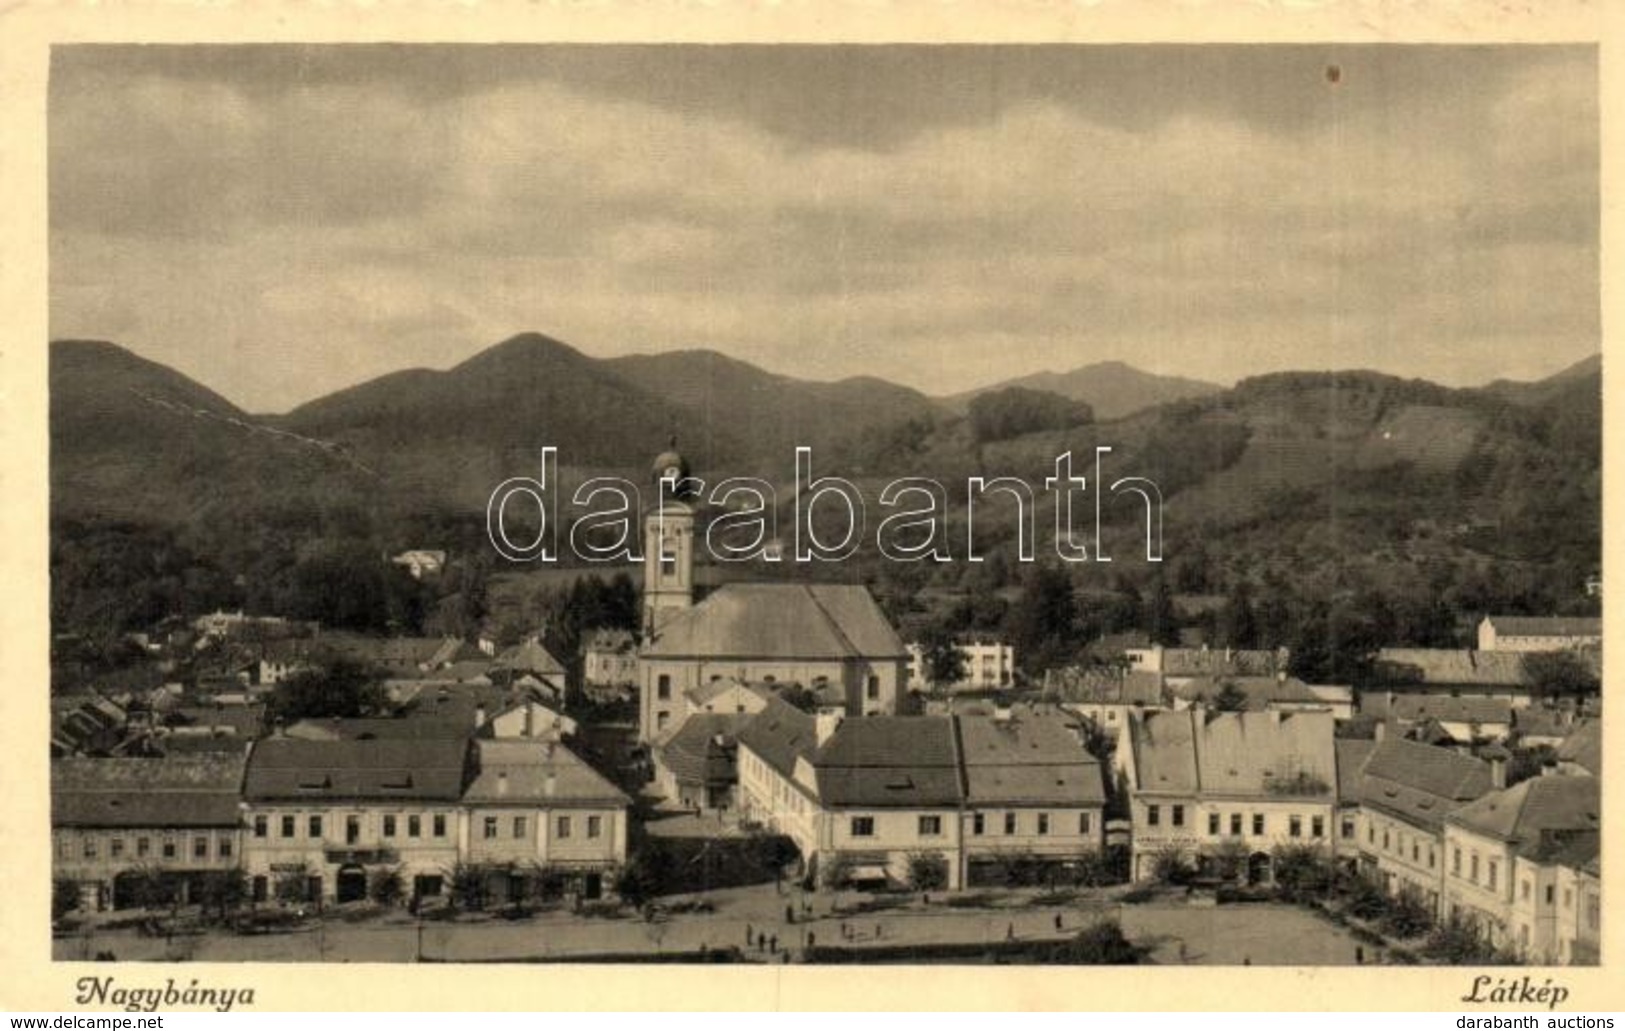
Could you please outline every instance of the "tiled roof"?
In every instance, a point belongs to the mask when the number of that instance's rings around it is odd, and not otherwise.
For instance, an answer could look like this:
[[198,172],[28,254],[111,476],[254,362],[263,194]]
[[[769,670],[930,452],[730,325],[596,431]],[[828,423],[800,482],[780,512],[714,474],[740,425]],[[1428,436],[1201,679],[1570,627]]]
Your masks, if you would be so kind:
[[813,756],[819,796],[824,805],[834,807],[930,807],[956,805],[962,800],[958,758],[950,716],[876,716],[843,720],[828,741]]
[[1359,787],[1364,765],[1377,744],[1374,740],[1362,738],[1337,738],[1333,741],[1337,767],[1337,791],[1340,802],[1357,802]]
[[604,651],[616,653],[630,652],[636,643],[631,633],[625,630],[605,630],[601,629],[592,632],[588,635],[583,646],[583,651]]
[[1522,653],[1460,649],[1384,648],[1379,650],[1376,661],[1377,669],[1383,677],[1395,683],[1407,683],[1519,687],[1527,685]]
[[230,755],[190,756],[182,758],[75,758],[54,760],[51,765],[51,809],[53,826],[110,827],[227,827],[239,824],[238,804],[244,769],[244,753]]
[[1270,704],[1326,705],[1301,679],[1264,676],[1229,676],[1223,677],[1199,676],[1170,689],[1175,696],[1190,701],[1210,702],[1222,692],[1226,684],[1233,684],[1247,697],[1247,711],[1265,711]]
[[1362,693],[1360,700],[1361,713],[1383,719],[1392,718],[1410,722],[1436,721],[1488,724],[1511,724],[1513,708],[1509,700],[1502,698],[1460,697],[1445,695],[1398,693],[1390,695],[1380,690]]
[[[738,732],[755,717],[751,714],[715,713],[695,713],[684,721],[675,732],[653,747],[661,764],[672,772],[680,783],[695,784],[730,782],[735,779],[736,772],[732,758]],[[714,743],[719,736],[725,740],[724,755],[719,763]]]
[[762,685],[752,684],[730,677],[723,677],[694,686],[685,692],[686,697],[695,705],[702,706],[729,692],[737,689],[751,693],[765,700],[772,692]]
[[287,726],[284,732],[289,737],[311,741],[349,741],[374,739],[405,740],[456,739],[467,738],[473,731],[472,721],[435,715],[418,716],[309,719],[301,720]]
[[1138,719],[1131,718],[1129,746],[1133,748],[1138,790],[1187,794],[1196,792],[1199,787],[1194,739],[1195,731],[1194,713],[1189,710],[1175,712],[1151,712]]
[[560,804],[625,806],[631,803],[627,796],[563,745],[541,741],[504,739],[476,741],[474,757],[476,772],[464,795],[465,801],[481,804]]
[[865,587],[848,585],[764,584],[728,584],[714,592],[697,605],[673,617],[643,654],[654,657],[733,657],[832,660],[860,658],[906,659],[905,647]]
[[1600,719],[1590,719],[1581,723],[1557,747],[1557,757],[1560,762],[1575,763],[1595,776],[1601,776],[1602,735]]
[[1489,620],[1498,636],[1528,637],[1600,637],[1602,630],[1601,618],[1570,617],[1488,616]]
[[1150,713],[1130,723],[1139,790],[1236,796],[1274,797],[1294,794],[1331,798],[1336,788],[1337,776],[1332,716],[1329,712],[1265,713],[1221,713],[1193,710]]
[[1287,656],[1285,651],[1260,650],[1188,648],[1165,648],[1162,655],[1162,672],[1169,676],[1272,676],[1286,667]]
[[1537,705],[1532,705],[1514,711],[1514,726],[1520,734],[1526,737],[1531,736],[1565,738],[1574,728],[1571,714]]
[[1019,719],[999,720],[984,716],[958,716],[957,721],[966,782],[966,801],[974,805],[1104,805],[1104,787],[1099,763],[1083,747],[1064,719],[1053,715],[1023,714]]
[[1391,737],[1377,745],[1365,765],[1357,796],[1361,804],[1397,815],[1417,825],[1436,830],[1447,813],[1492,791],[1492,783],[1489,764],[1449,749]]
[[811,756],[817,748],[815,719],[812,715],[801,711],[778,697],[773,697],[761,712],[739,732],[739,742],[754,752],[771,767],[786,778],[792,776],[798,758]]
[[497,659],[497,665],[506,669],[532,672],[543,675],[561,676],[565,674],[564,666],[539,642],[531,640],[502,652]]
[[1459,809],[1448,817],[1448,821],[1484,835],[1520,844],[1537,842],[1542,832],[1592,830],[1600,827],[1600,797],[1597,778],[1583,775],[1549,775],[1530,778],[1508,789],[1491,793]]
[[461,797],[469,743],[466,738],[380,739],[338,741],[307,741],[284,737],[274,737],[258,742],[250,754],[243,796],[250,801],[302,799],[405,799],[454,801]]

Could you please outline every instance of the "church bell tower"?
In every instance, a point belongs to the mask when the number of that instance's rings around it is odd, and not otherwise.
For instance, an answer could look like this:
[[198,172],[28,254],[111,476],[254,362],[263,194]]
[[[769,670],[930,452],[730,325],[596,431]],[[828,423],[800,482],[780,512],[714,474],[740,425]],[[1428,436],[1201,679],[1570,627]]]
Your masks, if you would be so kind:
[[674,438],[670,447],[655,459],[653,466],[657,504],[645,517],[644,540],[643,624],[645,641],[656,637],[662,625],[675,614],[693,606],[693,537],[694,515],[688,463],[677,450]]

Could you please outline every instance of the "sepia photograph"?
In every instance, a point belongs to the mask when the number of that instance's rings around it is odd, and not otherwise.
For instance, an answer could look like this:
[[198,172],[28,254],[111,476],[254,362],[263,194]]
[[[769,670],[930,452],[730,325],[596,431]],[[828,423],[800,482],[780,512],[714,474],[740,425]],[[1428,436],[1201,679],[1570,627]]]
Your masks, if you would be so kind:
[[181,1003],[219,1010],[232,974],[289,964],[620,966],[768,967],[1199,968],[1436,968],[1443,1005],[1566,1000],[1565,973],[1603,961],[1603,124],[1597,43],[75,42],[50,46],[44,97],[48,315],[41,478],[48,477],[48,696],[37,804],[49,818],[49,929],[49,962],[84,965],[81,1006],[122,1006],[144,963],[218,972]]

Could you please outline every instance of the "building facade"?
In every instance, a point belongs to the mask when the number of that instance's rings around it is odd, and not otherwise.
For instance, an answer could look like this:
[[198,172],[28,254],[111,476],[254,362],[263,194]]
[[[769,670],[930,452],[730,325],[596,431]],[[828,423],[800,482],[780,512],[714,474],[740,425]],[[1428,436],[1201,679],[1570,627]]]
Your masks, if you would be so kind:
[[172,758],[65,758],[51,762],[53,877],[74,882],[80,893],[80,909],[93,912],[139,905],[148,900],[154,881],[181,903],[196,900],[207,878],[237,870],[242,852],[239,795],[244,766],[242,753]]

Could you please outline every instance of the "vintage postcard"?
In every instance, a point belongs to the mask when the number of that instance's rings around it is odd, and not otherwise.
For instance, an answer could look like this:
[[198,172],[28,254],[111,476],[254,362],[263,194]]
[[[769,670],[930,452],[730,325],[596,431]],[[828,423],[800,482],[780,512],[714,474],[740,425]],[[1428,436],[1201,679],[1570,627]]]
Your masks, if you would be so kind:
[[1571,1012],[1619,1009],[1615,792],[1604,787],[1607,608],[1605,390],[1617,286],[1619,27],[1597,8],[1374,7],[938,6],[887,9],[715,6],[668,12],[388,5],[375,9],[10,8],[4,53],[6,562],[14,597],[3,618],[7,873],[0,1000],[10,1010],[551,1009],[1420,1009]]

